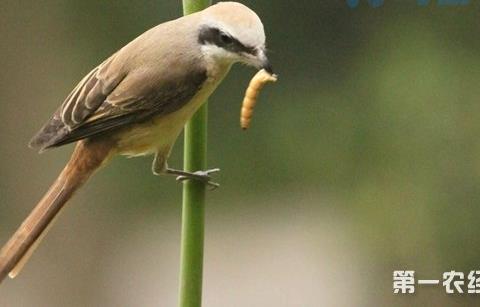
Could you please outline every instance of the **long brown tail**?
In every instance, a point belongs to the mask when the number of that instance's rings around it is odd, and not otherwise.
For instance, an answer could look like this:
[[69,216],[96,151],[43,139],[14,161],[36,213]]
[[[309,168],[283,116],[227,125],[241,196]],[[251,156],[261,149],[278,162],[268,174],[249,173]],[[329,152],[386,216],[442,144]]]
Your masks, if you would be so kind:
[[46,233],[61,209],[72,196],[76,190],[82,186],[93,173],[110,155],[111,147],[104,143],[84,140],[78,142],[72,155],[70,160],[48,191],[10,239],[0,251],[0,283],[9,273],[12,278],[15,277],[31,255],[33,251]]

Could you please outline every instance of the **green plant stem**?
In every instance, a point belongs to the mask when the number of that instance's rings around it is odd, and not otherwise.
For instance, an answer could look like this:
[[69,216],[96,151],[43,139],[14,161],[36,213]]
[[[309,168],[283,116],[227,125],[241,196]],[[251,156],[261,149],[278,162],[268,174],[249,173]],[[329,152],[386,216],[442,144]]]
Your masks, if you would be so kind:
[[[202,298],[203,257],[204,239],[204,218],[206,185],[201,182],[190,180],[184,181],[183,192],[182,219],[181,242],[180,277],[179,302],[179,307],[200,307]],[[205,103],[187,124],[185,128],[184,147],[184,167],[186,171],[191,171],[205,170],[207,165],[206,161],[207,155],[207,103]],[[184,15],[186,15],[203,9],[210,5],[211,1],[207,0],[183,0]]]

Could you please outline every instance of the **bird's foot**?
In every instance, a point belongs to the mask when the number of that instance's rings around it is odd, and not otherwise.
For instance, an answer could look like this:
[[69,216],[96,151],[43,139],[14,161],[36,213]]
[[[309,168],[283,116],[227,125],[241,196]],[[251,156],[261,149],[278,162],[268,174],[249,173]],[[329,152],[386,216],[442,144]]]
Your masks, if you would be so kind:
[[179,170],[178,170],[167,168],[166,171],[167,173],[173,175],[177,175],[176,180],[182,182],[186,180],[196,180],[202,182],[206,184],[210,187],[211,191],[219,187],[221,185],[217,183],[212,181],[211,180],[211,176],[209,175],[220,171],[220,169],[218,168],[202,171],[190,172]]

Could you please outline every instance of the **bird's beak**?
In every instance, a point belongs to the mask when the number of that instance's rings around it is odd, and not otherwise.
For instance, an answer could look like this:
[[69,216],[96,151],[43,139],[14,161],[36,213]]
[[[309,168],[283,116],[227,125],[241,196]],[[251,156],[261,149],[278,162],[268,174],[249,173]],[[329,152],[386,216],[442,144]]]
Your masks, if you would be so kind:
[[262,64],[262,68],[270,74],[272,75],[274,74],[272,65],[271,64],[267,57],[265,57],[265,59]]
[[273,68],[266,54],[265,50],[261,49],[263,50],[259,50],[258,55],[259,69],[263,69],[269,73],[269,74],[273,74]]

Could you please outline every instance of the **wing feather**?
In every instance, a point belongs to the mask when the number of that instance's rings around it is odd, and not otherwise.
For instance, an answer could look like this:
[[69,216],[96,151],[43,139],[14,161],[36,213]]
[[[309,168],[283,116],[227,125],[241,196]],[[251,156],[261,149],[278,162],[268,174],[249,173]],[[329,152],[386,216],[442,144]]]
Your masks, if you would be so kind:
[[130,124],[139,123],[155,116],[172,112],[180,108],[192,98],[201,87],[207,77],[205,69],[201,68],[194,71],[169,70],[165,69],[164,75],[160,77],[155,70],[143,68],[125,73],[121,68],[121,63],[115,60],[115,54],[85,76],[69,95],[57,111],[31,141],[30,146],[41,150],[62,145],[85,138],[102,134]]

